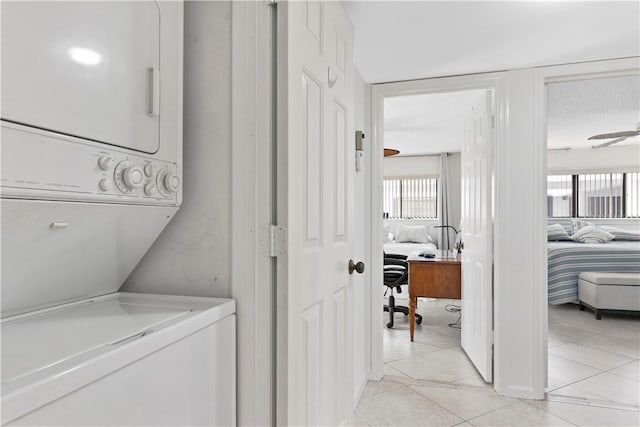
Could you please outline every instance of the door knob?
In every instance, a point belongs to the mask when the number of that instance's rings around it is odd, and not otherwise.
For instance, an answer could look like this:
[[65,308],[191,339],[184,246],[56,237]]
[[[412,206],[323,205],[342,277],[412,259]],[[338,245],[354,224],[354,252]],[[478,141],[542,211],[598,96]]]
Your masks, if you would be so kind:
[[349,270],[349,274],[353,274],[354,271],[361,274],[365,271],[365,266],[363,262],[360,262],[354,263],[353,260],[349,260],[349,264],[348,268]]

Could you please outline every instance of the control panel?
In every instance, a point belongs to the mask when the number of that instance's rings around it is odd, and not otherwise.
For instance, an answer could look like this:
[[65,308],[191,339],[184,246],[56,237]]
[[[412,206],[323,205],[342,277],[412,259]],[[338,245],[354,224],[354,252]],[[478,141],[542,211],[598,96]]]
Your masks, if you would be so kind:
[[129,151],[99,143],[88,143],[82,140],[2,122],[3,153],[0,186],[2,197],[14,197],[53,200],[82,200],[120,203],[177,205],[182,187],[181,182],[181,173],[176,163],[163,161],[146,155],[133,154]]
[[173,165],[167,163],[141,157],[128,155],[125,157],[119,156],[115,153],[107,153],[103,151],[96,154],[99,177],[98,187],[102,194],[114,194],[129,195],[146,198],[171,199],[181,189],[181,181]]

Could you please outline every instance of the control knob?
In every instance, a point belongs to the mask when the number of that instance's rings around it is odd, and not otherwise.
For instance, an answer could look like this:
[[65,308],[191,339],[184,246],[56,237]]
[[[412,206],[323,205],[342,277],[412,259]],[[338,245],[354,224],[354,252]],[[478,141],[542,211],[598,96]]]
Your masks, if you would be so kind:
[[130,161],[123,161],[117,165],[114,171],[114,181],[117,188],[124,193],[130,193],[135,189],[141,187],[144,183],[144,173],[141,167],[133,165]]
[[167,173],[164,178],[163,183],[165,188],[168,192],[173,193],[178,191],[180,187],[180,178],[176,175],[172,173]]
[[101,190],[106,192],[107,191],[111,190],[112,186],[112,184],[110,180],[105,178],[99,181],[99,187]]
[[180,188],[180,177],[167,169],[163,169],[158,173],[157,178],[157,188],[160,193],[165,196],[169,196],[172,194],[177,192]]
[[152,176],[154,171],[154,167],[153,163],[147,163],[144,167],[144,172],[147,177],[151,177]]
[[144,175],[143,171],[140,167],[136,166],[132,166],[127,168],[123,171],[123,179],[126,185],[131,188],[138,188],[142,186],[144,182]]
[[104,170],[108,170],[113,160],[113,158],[109,156],[100,156],[98,160],[98,165],[100,169]]
[[152,183],[147,183],[144,187],[144,193],[148,196],[152,196],[154,192],[156,186]]

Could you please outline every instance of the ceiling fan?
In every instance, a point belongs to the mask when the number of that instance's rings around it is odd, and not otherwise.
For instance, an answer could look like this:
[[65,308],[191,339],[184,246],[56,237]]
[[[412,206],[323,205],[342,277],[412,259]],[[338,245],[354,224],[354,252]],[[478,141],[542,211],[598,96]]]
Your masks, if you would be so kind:
[[625,140],[631,137],[640,135],[640,122],[638,122],[636,126],[636,130],[621,131],[617,132],[602,134],[595,135],[588,138],[589,140],[613,139],[611,140],[595,146],[592,148],[599,148],[609,146]]

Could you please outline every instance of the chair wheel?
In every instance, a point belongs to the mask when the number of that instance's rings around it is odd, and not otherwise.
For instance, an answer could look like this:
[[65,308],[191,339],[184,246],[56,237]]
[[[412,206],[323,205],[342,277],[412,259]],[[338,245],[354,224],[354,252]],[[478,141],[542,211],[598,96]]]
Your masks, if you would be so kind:
[[395,324],[391,323],[387,323],[386,327],[387,325],[387,329],[388,327],[389,329],[393,328],[393,325]]
[[416,318],[416,324],[420,325],[422,322],[422,318]]

